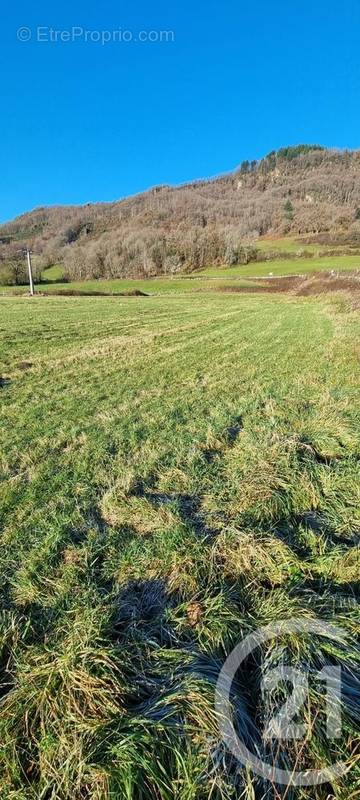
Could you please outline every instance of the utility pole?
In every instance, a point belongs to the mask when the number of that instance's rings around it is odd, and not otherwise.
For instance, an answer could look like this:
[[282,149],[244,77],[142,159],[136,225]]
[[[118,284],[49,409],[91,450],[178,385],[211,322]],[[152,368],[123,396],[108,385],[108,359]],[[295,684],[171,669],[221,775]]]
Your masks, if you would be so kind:
[[32,270],[31,257],[31,252],[29,248],[26,248],[26,253],[28,269],[29,278],[30,294],[32,297],[34,294],[34,286]]

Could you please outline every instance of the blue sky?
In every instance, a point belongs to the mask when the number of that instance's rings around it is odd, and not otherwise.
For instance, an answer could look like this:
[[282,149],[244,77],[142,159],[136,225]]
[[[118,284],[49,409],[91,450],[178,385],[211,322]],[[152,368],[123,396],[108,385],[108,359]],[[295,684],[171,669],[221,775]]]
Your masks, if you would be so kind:
[[[35,2],[6,3],[0,35],[2,79],[0,141],[1,177],[0,222],[40,205],[116,199],[161,183],[177,183],[230,170],[246,158],[255,159],[280,146],[304,142],[355,148],[360,146],[360,52],[359,48],[360,10],[359,0],[325,1],[298,0],[269,2],[250,0],[159,2],[68,2],[54,5],[42,0]],[[134,40],[96,43],[77,31],[76,41],[50,41],[50,29],[72,33],[72,27],[89,31],[130,31]],[[136,41],[140,31],[173,31],[174,41],[152,43]],[[31,41],[23,42],[16,37],[19,27],[31,30]]]

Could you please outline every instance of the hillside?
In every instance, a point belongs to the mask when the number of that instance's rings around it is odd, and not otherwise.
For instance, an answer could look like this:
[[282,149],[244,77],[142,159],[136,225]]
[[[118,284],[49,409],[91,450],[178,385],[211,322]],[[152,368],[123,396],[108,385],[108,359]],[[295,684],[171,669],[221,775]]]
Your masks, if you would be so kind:
[[196,270],[211,264],[229,264],[243,263],[258,257],[255,245],[260,237],[277,237],[287,235],[301,237],[299,247],[304,240],[329,245],[342,244],[344,248],[360,244],[360,151],[329,150],[318,146],[300,145],[271,153],[259,162],[245,162],[233,172],[210,180],[202,180],[177,187],[161,186],[119,202],[40,208],[23,215],[0,227],[0,259],[3,269],[13,270],[18,258],[18,249],[23,245],[31,247],[42,267],[61,262],[69,279],[109,277],[142,277]]

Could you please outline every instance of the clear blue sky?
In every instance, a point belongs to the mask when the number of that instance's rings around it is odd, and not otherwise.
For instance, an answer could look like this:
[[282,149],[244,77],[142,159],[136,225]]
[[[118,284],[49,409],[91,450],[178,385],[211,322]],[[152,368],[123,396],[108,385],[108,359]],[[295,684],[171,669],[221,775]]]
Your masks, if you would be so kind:
[[[304,142],[355,148],[360,146],[360,6],[358,0],[312,0],[259,0],[203,0],[98,2],[23,2],[5,4],[0,35],[2,79],[0,141],[1,177],[0,218],[2,222],[34,206],[116,199],[160,183],[176,183],[233,169],[244,158],[257,158],[279,146]],[[72,42],[50,42],[48,29],[71,31],[73,26],[91,31],[131,31],[134,41],[99,44],[78,37]],[[140,31],[174,31],[174,42],[142,43],[135,41]],[[17,40],[17,29],[25,26],[31,29],[31,42]],[[36,41],[38,26],[48,40]]]

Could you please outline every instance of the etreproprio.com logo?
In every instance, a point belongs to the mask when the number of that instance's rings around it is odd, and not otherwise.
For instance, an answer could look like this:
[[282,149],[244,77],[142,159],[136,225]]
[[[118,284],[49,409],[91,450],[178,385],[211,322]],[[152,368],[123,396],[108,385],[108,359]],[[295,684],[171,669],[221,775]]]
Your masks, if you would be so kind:
[[81,43],[88,44],[99,44],[103,46],[107,44],[125,44],[134,43],[161,44],[165,43],[169,44],[175,42],[175,31],[171,30],[154,30],[156,29],[134,31],[120,28],[112,29],[88,29],[81,26],[73,26],[67,29],[58,29],[51,26],[38,26],[34,29],[27,26],[21,26],[16,30],[16,35],[19,42],[27,42],[57,44]]

